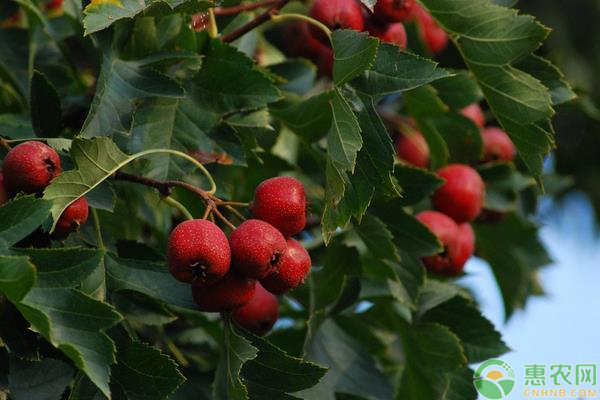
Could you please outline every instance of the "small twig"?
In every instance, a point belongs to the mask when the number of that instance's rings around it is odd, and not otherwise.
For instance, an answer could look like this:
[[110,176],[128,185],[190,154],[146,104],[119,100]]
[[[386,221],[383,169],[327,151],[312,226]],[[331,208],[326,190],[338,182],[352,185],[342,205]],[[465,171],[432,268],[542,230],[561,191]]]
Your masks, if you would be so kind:
[[233,207],[229,205],[224,205],[229,211],[238,217],[241,221],[245,221],[246,219],[240,212]]
[[211,214],[212,210],[212,206],[211,205],[207,205],[205,212],[202,218],[204,220],[206,220]]
[[175,180],[171,180],[161,181],[145,177],[119,172],[114,173],[114,179],[132,182],[152,187],[156,189],[165,197],[170,196],[174,187],[179,187],[189,191],[198,195],[206,202],[212,201],[212,195],[208,192],[188,183]]
[[236,15],[243,12],[250,11],[260,8],[271,6],[276,4],[281,0],[263,0],[258,2],[228,7],[218,7],[214,8],[214,14],[217,16],[227,16]]
[[234,41],[240,37],[251,31],[257,27],[267,22],[283,8],[290,0],[280,0],[275,3],[267,10],[246,24],[237,29],[230,33],[221,37],[221,41],[225,43],[229,43]]
[[12,148],[7,140],[0,138],[0,145],[3,147],[8,151],[10,151]]
[[249,203],[240,202],[230,201],[222,201],[221,205],[227,206],[238,207],[247,207],[251,204]]
[[215,207],[212,211],[213,211],[211,215],[214,214],[233,231],[236,230],[236,226],[231,223],[228,219],[224,217],[222,213]]

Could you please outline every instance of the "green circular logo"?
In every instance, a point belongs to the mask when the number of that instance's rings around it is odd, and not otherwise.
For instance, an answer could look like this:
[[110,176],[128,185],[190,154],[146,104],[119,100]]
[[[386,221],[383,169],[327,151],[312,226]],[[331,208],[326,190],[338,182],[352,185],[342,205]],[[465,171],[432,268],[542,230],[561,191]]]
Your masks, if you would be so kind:
[[499,359],[491,359],[480,365],[473,377],[476,390],[484,397],[491,400],[503,399],[511,393],[515,386],[515,375],[513,370],[510,365]]

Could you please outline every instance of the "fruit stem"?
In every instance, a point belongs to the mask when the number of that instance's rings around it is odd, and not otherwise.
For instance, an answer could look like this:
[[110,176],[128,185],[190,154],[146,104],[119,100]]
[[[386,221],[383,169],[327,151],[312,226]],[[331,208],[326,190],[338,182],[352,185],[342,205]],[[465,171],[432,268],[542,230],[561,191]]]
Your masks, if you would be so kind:
[[169,338],[165,337],[164,336],[164,341],[171,353],[177,361],[182,367],[187,367],[189,366],[189,362],[185,356],[183,354],[177,347]]
[[219,208],[215,207],[212,210],[212,214],[216,215],[221,221],[229,227],[232,231],[236,230],[236,226],[233,224],[225,217],[223,215],[218,209]]
[[212,216],[211,211],[212,213],[212,205],[207,205],[205,212],[202,218],[202,219],[206,220],[209,216]]
[[205,166],[197,160],[191,156],[182,152],[174,150],[168,149],[151,149],[135,154],[132,158],[137,158],[142,157],[148,155],[160,153],[172,154],[185,159],[189,161],[195,165],[199,169],[200,169],[207,178],[209,182],[210,186],[208,193],[212,195],[216,193],[217,187],[215,182],[212,176]]
[[263,0],[258,2],[228,7],[218,7],[214,8],[215,15],[220,16],[227,16],[236,15],[240,13],[270,6],[277,4],[280,0]]
[[188,220],[192,220],[194,219],[193,215],[189,212],[185,206],[178,201],[173,198],[169,196],[167,196],[162,199],[165,203],[181,212]]
[[229,43],[234,41],[259,26],[267,22],[283,8],[290,0],[280,0],[275,3],[267,10],[253,19],[244,25],[230,33],[221,37],[221,41],[225,43]]
[[3,147],[8,151],[10,151],[12,148],[7,140],[0,138],[0,145]]
[[305,15],[296,13],[289,13],[285,14],[273,15],[271,18],[272,21],[277,23],[292,20],[300,20],[309,23],[323,31],[331,42],[332,31],[325,25],[319,21],[315,19]]
[[224,206],[232,213],[238,217],[241,221],[245,221],[246,219],[240,212],[230,205],[225,204]]
[[219,34],[218,29],[218,27],[215,16],[214,8],[210,8],[208,11],[209,18],[208,27],[208,33],[211,38],[217,38]]

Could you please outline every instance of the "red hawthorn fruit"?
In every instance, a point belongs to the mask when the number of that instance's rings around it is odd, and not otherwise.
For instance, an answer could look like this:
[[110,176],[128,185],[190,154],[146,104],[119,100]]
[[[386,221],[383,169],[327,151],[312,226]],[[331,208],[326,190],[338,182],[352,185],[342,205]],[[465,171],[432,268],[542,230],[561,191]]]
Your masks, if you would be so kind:
[[395,147],[396,155],[402,160],[408,163],[421,168],[427,168],[429,164],[429,158],[430,156],[428,144],[422,134],[418,132],[415,132],[410,134],[398,136],[395,143]]
[[485,185],[478,172],[468,165],[460,164],[451,164],[437,171],[438,175],[446,181],[434,194],[432,200],[435,209],[444,213],[460,224],[474,220],[480,213],[484,204],[485,192]]
[[331,77],[333,70],[333,51],[329,44],[325,44],[316,38],[313,34],[307,23],[303,22],[298,22],[287,25],[284,29],[283,33],[285,40],[287,55],[294,57],[302,57],[311,60],[317,66],[320,76],[326,76]]
[[63,0],[50,0],[46,5],[46,9],[49,11],[54,10],[61,8],[63,4]]
[[58,219],[53,235],[55,238],[62,239],[66,238],[70,233],[78,231],[82,225],[84,225],[88,219],[89,209],[88,203],[85,197],[81,197],[67,207]]
[[279,268],[282,258],[285,253],[287,247],[285,239],[281,232],[267,222],[255,219],[250,219],[241,224],[231,235],[230,239],[230,243],[232,258],[232,264],[240,274],[249,278],[262,279],[275,272]]
[[415,6],[416,0],[378,0],[374,10],[374,14],[375,18],[382,22],[387,23],[399,22],[411,17],[412,9]]
[[502,160],[503,161],[512,161],[516,154],[516,149],[512,141],[506,132],[496,127],[489,127],[484,130],[482,134],[484,145],[484,150],[483,161],[486,162]]
[[223,312],[232,311],[243,306],[252,300],[256,287],[256,281],[242,276],[233,271],[229,271],[222,279],[210,286],[192,284],[192,293],[199,310],[206,312]]
[[[328,26],[331,30],[344,29],[353,29],[359,31],[365,30],[365,20],[363,15],[362,8],[358,1],[354,0],[316,0],[310,12],[310,16]],[[313,31],[318,39],[326,43],[329,42],[321,30],[315,27],[311,26],[311,31]]]
[[298,286],[303,283],[306,277],[310,271],[312,262],[309,254],[305,248],[297,241],[292,239],[288,239],[287,244],[287,250],[282,259],[278,271],[261,280],[262,285],[270,292],[277,295],[281,295],[294,289]]
[[442,243],[444,250],[439,254],[422,258],[424,264],[428,270],[432,272],[449,276],[455,276],[461,273],[465,262],[464,255],[468,249],[462,243],[460,239],[461,234],[459,226],[449,217],[437,211],[425,211],[418,214],[416,218],[427,227],[438,239]]
[[233,321],[239,326],[259,336],[263,336],[271,330],[279,317],[279,306],[277,297],[270,293],[257,282],[255,292],[253,298],[245,305],[235,310],[232,314]]
[[465,223],[458,226],[458,249],[454,258],[456,266],[460,268],[460,271],[457,271],[457,273],[461,272],[463,267],[469,259],[473,256],[475,249],[475,235],[473,229],[469,223]]
[[60,158],[56,151],[52,148],[43,143],[36,141],[30,141],[18,145],[8,152],[3,164],[3,173],[6,186],[13,195],[22,191],[26,193],[41,193],[46,186],[57,176],[62,172]]
[[291,177],[275,177],[264,181],[256,188],[253,201],[250,207],[250,210],[254,217],[270,224],[279,230],[284,236],[289,237],[299,233],[303,230],[306,224],[306,198],[304,186],[299,180]]
[[405,49],[407,45],[407,35],[406,30],[404,26],[401,22],[397,22],[388,25],[382,28],[371,26],[369,29],[370,34],[378,38],[383,42],[396,45],[400,47],[401,49]]
[[3,174],[0,171],[0,205],[1,205],[7,202],[10,198],[8,191],[5,186]]
[[168,245],[168,259],[170,271],[174,278],[182,282],[193,283],[199,286],[212,284],[224,277],[229,270],[231,261],[231,252],[228,239],[222,230],[215,223],[205,220],[190,220],[180,224],[171,232]]
[[411,8],[412,14],[420,28],[426,45],[432,53],[438,53],[445,49],[449,40],[447,33],[440,27],[430,14],[417,3]]
[[483,128],[485,124],[485,116],[480,106],[476,103],[473,103],[468,106],[462,109],[460,112],[462,115],[472,120],[475,124],[481,128]]

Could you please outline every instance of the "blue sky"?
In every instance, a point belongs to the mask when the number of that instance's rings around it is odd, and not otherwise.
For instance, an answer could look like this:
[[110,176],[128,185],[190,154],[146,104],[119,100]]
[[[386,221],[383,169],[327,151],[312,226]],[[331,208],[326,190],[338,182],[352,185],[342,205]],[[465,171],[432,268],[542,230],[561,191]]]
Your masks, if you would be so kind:
[[541,219],[543,240],[548,247],[555,263],[541,271],[541,280],[547,293],[546,297],[540,297],[529,299],[525,311],[519,311],[505,324],[501,297],[490,269],[483,261],[474,259],[467,266],[467,276],[460,281],[474,291],[484,313],[503,334],[508,345],[514,351],[500,358],[512,365],[517,377],[517,386],[508,399],[519,399],[523,398],[525,364],[552,364],[574,364],[593,363],[600,364],[600,251],[600,241],[595,224],[594,212],[588,200],[580,193],[572,193],[558,206],[548,206]]

